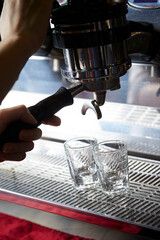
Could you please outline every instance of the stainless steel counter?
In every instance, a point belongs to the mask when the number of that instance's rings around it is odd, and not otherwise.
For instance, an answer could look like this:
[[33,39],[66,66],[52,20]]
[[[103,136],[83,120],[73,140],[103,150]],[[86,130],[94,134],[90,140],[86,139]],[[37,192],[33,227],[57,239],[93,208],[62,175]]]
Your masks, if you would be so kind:
[[[20,206],[16,207],[18,216],[18,209],[22,209],[20,216],[27,218],[27,213],[32,212],[28,219],[38,222],[44,225],[48,224],[49,219],[53,219],[54,224],[58,217],[62,224],[55,225],[57,229],[86,237],[91,237],[94,239],[108,239],[112,236],[115,239],[142,239],[145,237],[156,239],[160,230],[160,219],[159,206],[160,193],[159,189],[160,185],[159,179],[160,171],[159,159],[160,153],[160,118],[158,108],[112,103],[106,103],[102,108],[103,118],[98,121],[92,111],[88,112],[86,116],[82,116],[80,110],[85,99],[75,99],[74,104],[61,110],[57,115],[61,117],[62,123],[60,127],[41,126],[43,133],[43,139],[36,142],[35,148],[32,152],[27,154],[27,159],[19,163],[6,162],[1,164],[1,199],[28,206],[29,210]],[[96,137],[98,141],[106,139],[121,139],[126,141],[128,145],[130,170],[130,194],[124,197],[108,198],[99,190],[81,194],[77,193],[72,184],[69,174],[63,150],[63,141],[69,138],[82,135],[85,136],[89,135]],[[84,213],[88,213],[90,217],[94,216],[114,220],[120,222],[124,222],[129,226],[134,226],[142,228],[141,236],[108,229],[103,226],[99,226],[74,219],[69,219],[70,209]],[[4,101],[2,107],[6,107],[23,103],[29,106],[35,104],[47,95],[23,92],[11,91]],[[53,210],[52,206],[63,206],[67,211],[67,215],[61,216],[57,215]],[[16,215],[16,211],[11,208],[17,206],[11,204],[9,209],[7,202],[2,204],[1,211],[7,212],[7,210]],[[32,200],[37,201],[42,204],[40,208],[37,207]],[[82,231],[83,227],[91,229],[88,232]],[[46,216],[46,220],[39,216]],[[37,208],[37,210],[31,210],[31,208]],[[32,218],[34,214],[38,217]],[[70,226],[71,222],[75,228]]]
[[[51,141],[42,140],[37,142],[35,149],[30,153],[24,161],[18,163],[16,162],[7,162],[1,163],[0,173],[1,191],[0,197],[2,194],[7,195],[7,199],[22,198],[20,202],[16,202],[49,212],[55,213],[53,209],[58,207],[57,214],[85,221],[84,219],[90,219],[94,223],[93,217],[103,222],[99,225],[114,228],[117,228],[122,231],[130,232],[135,234],[141,232],[141,228],[160,232],[160,216],[159,212],[160,206],[160,162],[136,157],[129,156],[129,169],[130,187],[127,195],[110,197],[105,195],[100,188],[93,190],[89,190],[85,192],[79,192],[73,187],[62,143],[58,143]],[[72,212],[76,213],[80,215],[76,217],[72,215]],[[119,221],[109,223],[107,222],[114,219]],[[41,206],[41,201],[45,203],[45,206]],[[101,217],[106,218],[104,222],[102,221]],[[125,221],[125,225],[120,223]],[[86,218],[82,219],[85,214]]]

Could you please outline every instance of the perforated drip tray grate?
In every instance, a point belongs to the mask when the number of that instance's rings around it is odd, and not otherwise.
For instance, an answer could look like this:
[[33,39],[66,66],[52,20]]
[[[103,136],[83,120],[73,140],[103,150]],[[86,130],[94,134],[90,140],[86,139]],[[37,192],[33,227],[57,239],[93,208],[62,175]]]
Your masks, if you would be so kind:
[[72,185],[72,180],[71,180],[65,155],[62,143],[51,142],[47,141],[38,141],[35,150],[28,154],[27,158],[21,162],[7,162],[1,163],[0,172],[0,186],[1,190],[9,191],[29,197],[45,201],[45,202],[52,203],[69,208],[82,211],[83,212],[92,213],[101,216],[126,222],[146,228],[158,231],[160,231],[160,162],[149,160],[129,157],[130,187],[130,194],[126,196],[107,197],[101,190],[92,190],[85,192],[78,192]]

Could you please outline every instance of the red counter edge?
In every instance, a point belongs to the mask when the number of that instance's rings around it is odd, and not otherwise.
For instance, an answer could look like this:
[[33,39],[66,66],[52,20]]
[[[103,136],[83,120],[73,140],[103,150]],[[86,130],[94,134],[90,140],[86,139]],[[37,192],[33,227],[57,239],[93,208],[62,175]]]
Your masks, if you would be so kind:
[[127,223],[122,222],[117,220],[115,220],[85,212],[62,206],[52,203],[46,202],[41,200],[29,198],[25,196],[21,195],[18,195],[10,192],[0,191],[0,200],[1,200],[17,204],[36,209],[55,214],[74,219],[104,227],[115,230],[133,234],[138,234],[142,229],[141,227]]

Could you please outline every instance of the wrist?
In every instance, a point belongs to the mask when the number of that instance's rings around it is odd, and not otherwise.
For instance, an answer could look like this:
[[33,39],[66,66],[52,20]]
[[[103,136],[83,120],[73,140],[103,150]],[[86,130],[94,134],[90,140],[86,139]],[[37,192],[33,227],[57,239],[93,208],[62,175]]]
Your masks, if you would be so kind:
[[[8,38],[2,39],[1,45],[3,45],[3,49],[8,49],[9,52],[10,50],[11,56],[15,57],[16,61],[20,58],[21,58],[22,62],[25,61],[27,61],[29,57],[33,54],[33,50],[31,49],[29,45],[25,39],[20,38],[22,37],[16,36],[12,36],[14,37],[10,37]],[[2,48],[1,49],[2,51]]]
[[16,42],[16,45],[18,45],[21,51],[22,49],[23,53],[23,55],[24,53],[27,58],[28,58],[33,55],[37,50],[38,52],[38,48],[37,45],[39,46],[36,41],[33,40],[32,37],[28,36],[17,36],[14,41]]

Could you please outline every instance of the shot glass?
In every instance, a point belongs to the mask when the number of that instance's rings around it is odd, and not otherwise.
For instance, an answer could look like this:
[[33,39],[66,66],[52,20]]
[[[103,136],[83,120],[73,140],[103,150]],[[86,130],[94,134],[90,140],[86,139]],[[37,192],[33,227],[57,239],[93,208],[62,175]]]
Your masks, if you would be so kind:
[[118,140],[114,140],[116,141],[107,141],[101,142],[96,145],[93,150],[94,154],[94,158],[96,163],[99,176],[102,189],[106,194],[112,195],[124,193],[127,193],[129,185],[128,168],[128,162],[127,145],[126,143]]
[[76,189],[81,190],[96,188],[98,186],[99,182],[96,165],[93,156],[93,147],[97,144],[97,140],[95,138],[89,137],[79,137],[67,141],[64,143],[64,147],[66,154],[70,172],[74,185]]

